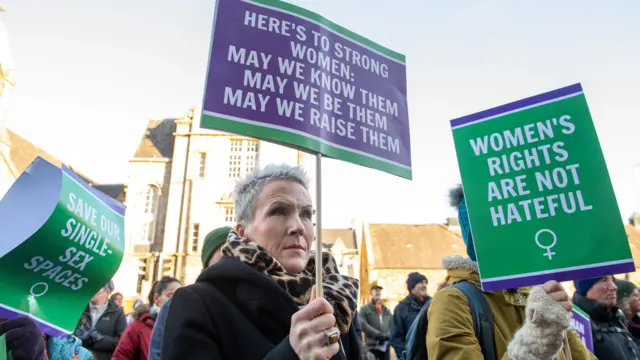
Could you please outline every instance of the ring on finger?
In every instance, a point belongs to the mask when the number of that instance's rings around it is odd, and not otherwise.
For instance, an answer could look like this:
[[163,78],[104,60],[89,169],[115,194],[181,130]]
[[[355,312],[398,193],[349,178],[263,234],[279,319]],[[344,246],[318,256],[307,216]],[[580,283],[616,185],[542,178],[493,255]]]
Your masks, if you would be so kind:
[[327,338],[326,345],[327,346],[333,345],[334,344],[338,342],[339,340],[340,333],[338,329],[332,328],[333,329],[326,330],[324,331]]

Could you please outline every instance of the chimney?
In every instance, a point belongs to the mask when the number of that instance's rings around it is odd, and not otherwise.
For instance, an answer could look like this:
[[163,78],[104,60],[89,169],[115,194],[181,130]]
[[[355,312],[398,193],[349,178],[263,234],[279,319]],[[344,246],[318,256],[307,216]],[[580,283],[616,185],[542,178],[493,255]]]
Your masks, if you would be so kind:
[[460,229],[459,222],[457,218],[455,217],[448,217],[446,221],[446,225],[447,225],[449,231],[459,231]]

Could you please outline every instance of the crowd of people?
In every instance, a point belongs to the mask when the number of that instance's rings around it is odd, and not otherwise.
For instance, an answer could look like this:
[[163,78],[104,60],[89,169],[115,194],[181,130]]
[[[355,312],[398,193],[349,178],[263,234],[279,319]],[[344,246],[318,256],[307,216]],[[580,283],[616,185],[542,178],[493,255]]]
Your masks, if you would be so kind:
[[[75,334],[56,339],[42,334],[28,317],[0,321],[0,335],[4,335],[13,360],[148,360],[216,359],[311,360],[391,359],[393,351],[398,359],[416,360],[415,351],[431,359],[488,359],[537,360],[640,359],[640,294],[633,283],[608,276],[576,281],[572,300],[559,282],[551,281],[536,287],[482,292],[464,195],[460,187],[451,192],[452,203],[457,209],[467,256],[446,256],[442,263],[448,275],[432,298],[427,293],[427,277],[417,272],[410,273],[406,281],[408,295],[391,312],[382,301],[382,287],[375,283],[371,287],[371,302],[358,309],[359,280],[340,274],[331,253],[322,253],[322,297],[316,296],[316,267],[319,260],[312,248],[314,239],[313,206],[306,175],[300,166],[269,165],[249,175],[237,184],[235,194],[237,226],[216,229],[206,236],[202,252],[202,272],[194,284],[184,286],[176,278],[164,277],[154,284],[146,301],[135,304],[133,313],[125,315],[122,309],[124,297],[114,293],[114,284],[110,281],[94,296],[81,316]],[[571,326],[571,311],[574,304],[591,317],[594,346],[594,355],[587,349]],[[478,320],[484,325],[484,333],[478,333]],[[480,317],[476,316],[481,304],[486,311]]]

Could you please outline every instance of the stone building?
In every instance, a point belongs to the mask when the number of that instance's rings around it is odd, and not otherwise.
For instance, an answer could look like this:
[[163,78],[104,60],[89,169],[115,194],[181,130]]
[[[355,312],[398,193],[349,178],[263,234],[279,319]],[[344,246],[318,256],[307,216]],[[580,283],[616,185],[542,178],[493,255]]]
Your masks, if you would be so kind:
[[[0,128],[5,127],[5,113],[7,109],[11,92],[15,84],[15,77],[14,66],[9,41],[6,29],[3,23],[0,20]],[[0,5],[0,15],[5,11]]]
[[127,209],[125,218],[126,240],[125,258],[114,280],[118,289],[127,297],[146,295],[152,283],[164,275],[174,276],[186,283],[193,283],[202,269],[200,254],[203,239],[211,230],[224,225],[235,225],[235,210],[231,195],[236,181],[261,164],[274,163],[298,164],[305,162],[305,156],[294,149],[242,136],[198,128],[199,115],[192,110],[182,118],[150,121],[132,159],[128,163],[126,184],[111,184],[111,192],[116,195],[121,189],[125,194]]
[[354,222],[354,227],[359,248],[360,284],[360,303],[365,305],[369,300],[370,284],[374,281],[384,287],[383,294],[383,299],[389,308],[393,309],[401,299],[407,296],[406,279],[409,273],[416,271],[428,277],[428,294],[434,294],[439,283],[443,282],[447,272],[441,268],[441,260],[445,255],[466,254],[466,248],[459,232],[455,224],[371,224]]

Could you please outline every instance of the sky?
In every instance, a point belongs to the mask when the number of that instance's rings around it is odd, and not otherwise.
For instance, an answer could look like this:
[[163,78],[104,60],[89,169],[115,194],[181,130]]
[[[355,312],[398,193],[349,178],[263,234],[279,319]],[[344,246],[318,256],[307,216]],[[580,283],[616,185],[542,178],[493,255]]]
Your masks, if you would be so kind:
[[[596,1],[592,0],[539,1],[485,0],[397,0],[393,2],[377,0],[296,0],[291,2],[316,12],[372,40],[407,55],[408,97],[414,177],[411,181],[339,161],[327,160],[323,163],[323,227],[345,227],[355,218],[371,222],[404,223],[441,223],[455,212],[448,205],[447,190],[461,181],[448,120],[577,82],[583,85],[605,157],[623,218],[640,208],[640,194],[634,165],[640,163],[640,106],[638,86],[640,82],[640,2],[633,0]],[[0,15],[9,35],[17,83],[9,105],[7,125],[34,143],[99,182],[114,183],[125,181],[127,164],[139,142],[148,120],[180,116],[201,103],[215,0],[170,1],[166,0],[0,0],[6,11]]]

